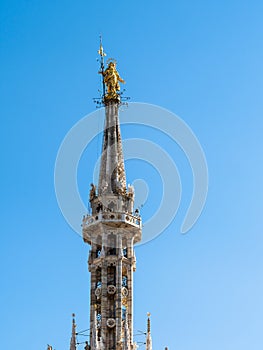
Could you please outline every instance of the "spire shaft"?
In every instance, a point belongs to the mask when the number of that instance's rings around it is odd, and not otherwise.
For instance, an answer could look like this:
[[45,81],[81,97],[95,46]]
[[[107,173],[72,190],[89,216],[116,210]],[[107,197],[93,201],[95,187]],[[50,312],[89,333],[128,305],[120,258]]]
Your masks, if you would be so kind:
[[106,115],[105,118],[105,123],[103,143],[103,148],[102,152],[100,169],[99,184],[98,189],[99,195],[104,194],[125,194],[126,190],[126,178],[124,166],[120,128],[118,110],[118,103],[112,102],[105,106]]
[[76,329],[75,318],[75,314],[72,314],[72,331],[70,345],[70,350],[76,350]]
[[151,326],[150,313],[148,313],[147,326],[146,342],[146,350],[152,350],[152,345],[151,330]]
[[[100,58],[100,65],[101,65],[99,73],[102,75],[103,91],[102,103],[105,105],[105,121],[103,145],[100,170],[98,193],[99,195],[106,194],[126,194],[126,181],[123,156],[119,121],[118,110],[120,103],[120,86],[119,82],[126,83],[120,76],[116,68],[116,60],[111,58],[107,60],[107,68],[104,70],[104,58],[106,55],[103,49],[101,36],[100,39],[100,47],[98,51]],[[107,87],[107,94],[105,91],[105,87]]]

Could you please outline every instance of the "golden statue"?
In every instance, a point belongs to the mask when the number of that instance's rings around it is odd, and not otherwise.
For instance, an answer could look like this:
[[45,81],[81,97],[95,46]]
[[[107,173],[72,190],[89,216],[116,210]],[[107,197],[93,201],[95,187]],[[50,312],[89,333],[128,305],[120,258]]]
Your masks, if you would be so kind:
[[104,82],[107,88],[107,93],[105,97],[106,99],[117,98],[118,98],[118,96],[117,92],[120,91],[120,86],[119,82],[124,83],[126,82],[120,77],[120,76],[117,70],[116,69],[116,63],[112,61],[110,61],[107,68],[103,73],[102,72],[103,76]]

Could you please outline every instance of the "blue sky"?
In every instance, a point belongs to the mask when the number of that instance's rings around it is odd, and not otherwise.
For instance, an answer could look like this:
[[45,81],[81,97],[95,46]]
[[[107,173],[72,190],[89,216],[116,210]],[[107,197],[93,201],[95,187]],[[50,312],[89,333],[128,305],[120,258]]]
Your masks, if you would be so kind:
[[[103,33],[105,52],[117,59],[120,74],[126,81],[126,93],[135,102],[146,102],[166,108],[180,116],[193,130],[205,152],[209,171],[209,191],[206,206],[197,223],[187,235],[180,235],[179,230],[191,197],[192,185],[191,172],[183,154],[171,141],[153,132],[148,136],[167,150],[171,149],[182,180],[182,202],[175,220],[162,235],[149,243],[137,248],[137,269],[135,276],[134,329],[143,330],[146,326],[146,312],[152,312],[152,330],[154,349],[207,350],[254,350],[262,348],[263,279],[262,270],[262,230],[263,188],[262,183],[263,79],[262,17],[263,5],[261,1],[136,1],[131,2],[47,1],[1,1],[1,103],[2,121],[1,134],[2,164],[1,181],[2,185],[1,206],[2,220],[1,251],[2,267],[1,310],[2,348],[44,349],[49,342],[57,350],[67,349],[69,345],[72,312],[76,312],[78,329],[88,328],[89,316],[89,275],[87,271],[87,256],[88,248],[66,223],[56,202],[53,180],[55,159],[59,146],[68,130],[81,118],[95,110],[92,97],[97,97],[100,86],[97,58],[99,33]],[[84,159],[95,161],[100,149],[100,141],[94,140],[81,159],[78,173],[79,187],[83,200],[87,199],[93,168]],[[149,182],[149,197],[142,210],[143,217],[149,217],[159,196],[159,179],[151,168],[144,165],[140,170]],[[142,129],[123,127],[123,139],[143,135]],[[126,164],[128,179],[132,182],[137,175],[131,162]]]

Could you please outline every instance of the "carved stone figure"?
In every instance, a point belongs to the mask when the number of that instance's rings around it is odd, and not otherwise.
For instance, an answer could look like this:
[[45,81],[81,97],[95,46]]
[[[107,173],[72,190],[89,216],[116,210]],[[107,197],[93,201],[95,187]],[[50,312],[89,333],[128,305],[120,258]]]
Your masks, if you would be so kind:
[[128,187],[128,196],[132,198],[134,197],[134,187],[133,186],[129,184]]
[[90,193],[90,201],[92,201],[96,196],[96,187],[93,183],[89,186],[91,186]]

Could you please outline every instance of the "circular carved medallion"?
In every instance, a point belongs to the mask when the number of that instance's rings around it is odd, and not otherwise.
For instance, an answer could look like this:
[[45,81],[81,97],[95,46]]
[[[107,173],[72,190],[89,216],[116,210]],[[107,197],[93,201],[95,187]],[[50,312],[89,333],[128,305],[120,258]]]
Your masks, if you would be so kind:
[[115,294],[116,290],[116,286],[112,285],[108,285],[107,290],[109,295],[110,294]]
[[116,323],[115,319],[111,318],[110,317],[107,321],[107,325],[110,329],[111,328],[115,327]]
[[127,288],[126,287],[122,287],[122,295],[125,297],[127,297],[129,293]]
[[95,295],[98,297],[102,296],[101,295],[101,288],[99,287],[97,287],[95,291]]

